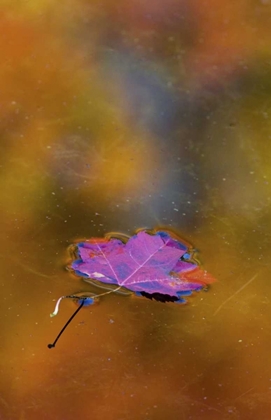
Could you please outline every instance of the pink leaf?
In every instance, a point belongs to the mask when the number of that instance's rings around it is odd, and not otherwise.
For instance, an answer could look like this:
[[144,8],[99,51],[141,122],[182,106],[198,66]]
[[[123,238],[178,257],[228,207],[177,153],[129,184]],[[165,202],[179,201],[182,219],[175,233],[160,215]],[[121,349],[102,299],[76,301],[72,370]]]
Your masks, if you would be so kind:
[[205,285],[215,280],[199,267],[191,258],[190,250],[187,245],[172,237],[169,233],[160,231],[152,235],[142,230],[124,243],[118,239],[93,239],[77,244],[78,255],[79,259],[72,263],[72,267],[76,274],[98,281],[124,287],[132,291],[141,293],[147,297],[156,299],[158,295],[165,295],[169,298],[156,300],[184,301],[181,296],[195,290],[199,290]]

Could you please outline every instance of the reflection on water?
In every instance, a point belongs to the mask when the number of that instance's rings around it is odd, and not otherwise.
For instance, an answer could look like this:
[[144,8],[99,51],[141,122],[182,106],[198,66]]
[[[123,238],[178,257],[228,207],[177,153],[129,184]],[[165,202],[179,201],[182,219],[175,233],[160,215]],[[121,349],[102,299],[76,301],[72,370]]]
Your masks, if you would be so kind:
[[[1,202],[2,220],[0,250],[2,272],[0,418],[7,419],[146,419],[249,419],[270,417],[270,309],[269,294],[271,229],[270,194],[271,165],[270,128],[271,93],[270,74],[270,1],[240,2],[221,1],[219,6],[192,1],[126,2],[71,0],[62,5],[48,0],[24,3],[2,1],[1,22],[0,106],[1,152]],[[183,307],[118,295],[107,295],[106,304],[83,308],[53,352],[46,345],[59,330],[49,316],[57,296],[79,292],[85,284],[64,269],[69,258],[67,249],[76,239],[103,236],[109,230],[129,235],[140,227],[151,228],[155,226],[172,228],[199,250],[204,267],[219,280],[207,293],[202,293]],[[62,326],[74,308],[73,301],[66,301],[57,320]]]

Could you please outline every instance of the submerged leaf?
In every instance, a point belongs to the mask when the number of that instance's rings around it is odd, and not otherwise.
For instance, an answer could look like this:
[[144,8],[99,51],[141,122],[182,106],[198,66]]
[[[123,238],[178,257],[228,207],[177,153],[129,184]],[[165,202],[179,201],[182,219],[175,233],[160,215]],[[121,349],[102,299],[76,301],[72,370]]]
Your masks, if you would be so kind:
[[202,289],[206,285],[215,280],[199,267],[193,259],[192,251],[187,245],[176,239],[166,232],[162,231],[151,234],[144,231],[140,231],[125,243],[116,238],[94,239],[77,244],[78,259],[72,263],[71,267],[77,275],[84,277],[86,281],[89,279],[125,288],[149,298],[165,302],[169,301],[184,302],[183,296]]

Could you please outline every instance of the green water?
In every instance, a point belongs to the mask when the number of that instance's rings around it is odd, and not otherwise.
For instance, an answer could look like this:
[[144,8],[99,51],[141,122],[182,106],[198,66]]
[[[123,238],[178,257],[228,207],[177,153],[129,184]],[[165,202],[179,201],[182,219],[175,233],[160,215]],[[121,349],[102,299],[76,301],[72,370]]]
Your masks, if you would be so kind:
[[[25,4],[2,2],[0,50],[1,204],[1,341],[0,418],[4,420],[57,420],[88,419],[95,420],[256,419],[269,419],[271,411],[270,317],[271,173],[271,132],[270,5],[268,1],[250,4],[221,1],[220,6],[171,1],[154,3],[70,1],[57,6],[48,0]],[[158,228],[172,229],[197,249],[204,268],[218,280],[207,292],[195,293],[187,305],[165,304],[131,296],[108,294],[92,307],[82,308],[54,349],[47,348],[76,307],[72,300],[63,301],[58,317],[49,318],[59,296],[94,290],[65,268],[70,262],[69,246],[79,239],[102,237],[109,232],[131,235],[139,228]]]

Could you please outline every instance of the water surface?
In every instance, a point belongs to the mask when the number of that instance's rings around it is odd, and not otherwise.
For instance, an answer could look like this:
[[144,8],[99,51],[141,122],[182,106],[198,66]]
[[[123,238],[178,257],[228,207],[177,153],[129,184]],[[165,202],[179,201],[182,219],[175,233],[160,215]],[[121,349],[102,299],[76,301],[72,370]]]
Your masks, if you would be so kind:
[[[0,419],[52,420],[91,419],[117,420],[208,419],[269,419],[271,411],[270,320],[270,257],[271,235],[270,188],[271,166],[270,1],[239,3],[222,1],[219,6],[205,3],[168,1],[152,2],[69,1],[62,5],[45,0],[22,5],[2,1],[1,24],[1,120],[1,281],[1,340]],[[194,295],[185,306],[155,302],[131,296],[107,295],[98,305],[81,310],[53,350],[47,348],[76,307],[72,301],[62,302],[60,314],[51,320],[50,315],[59,296],[91,290],[90,286],[65,269],[69,261],[68,247],[77,240],[114,232],[129,235],[143,228],[170,228],[197,248],[203,265],[218,280],[208,291]]]

